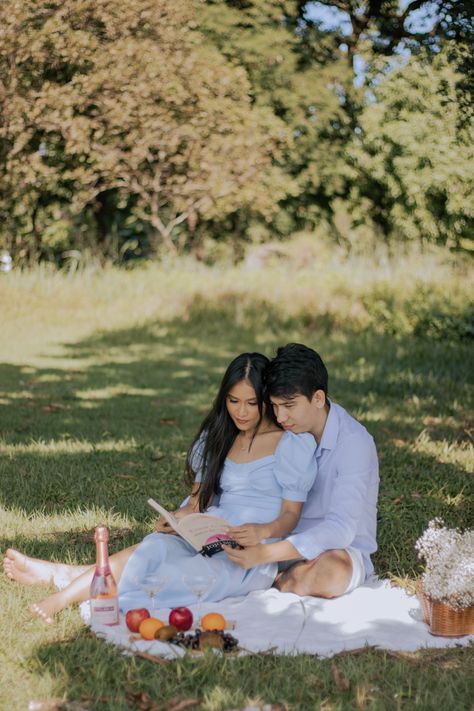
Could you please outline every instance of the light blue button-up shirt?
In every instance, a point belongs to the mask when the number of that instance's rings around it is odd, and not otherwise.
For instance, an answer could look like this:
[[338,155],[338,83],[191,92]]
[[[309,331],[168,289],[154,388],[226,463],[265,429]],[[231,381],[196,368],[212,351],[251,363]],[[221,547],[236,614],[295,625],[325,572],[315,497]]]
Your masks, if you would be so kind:
[[293,534],[287,539],[305,559],[313,559],[326,550],[352,547],[361,551],[364,561],[367,576],[373,572],[370,554],[376,551],[376,521],[379,478],[377,454],[373,438],[363,426],[336,403],[331,402],[329,412],[320,443],[315,453],[317,476],[302,510],[302,514]]

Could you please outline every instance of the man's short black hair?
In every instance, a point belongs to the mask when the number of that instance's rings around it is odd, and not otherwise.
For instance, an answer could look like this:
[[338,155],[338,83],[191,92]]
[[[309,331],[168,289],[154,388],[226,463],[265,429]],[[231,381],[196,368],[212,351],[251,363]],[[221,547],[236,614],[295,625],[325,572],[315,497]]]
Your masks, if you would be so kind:
[[284,398],[289,398],[299,395],[304,395],[309,401],[317,390],[322,390],[327,397],[328,389],[328,372],[319,354],[312,349],[302,344],[290,343],[282,347],[278,348],[276,357],[270,362],[266,372],[266,386],[268,396]]

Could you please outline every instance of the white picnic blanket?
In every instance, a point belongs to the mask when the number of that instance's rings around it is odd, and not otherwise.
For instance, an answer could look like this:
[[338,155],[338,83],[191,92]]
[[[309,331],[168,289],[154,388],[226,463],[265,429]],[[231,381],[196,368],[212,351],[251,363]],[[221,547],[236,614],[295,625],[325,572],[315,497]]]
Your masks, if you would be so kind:
[[[272,652],[279,655],[312,654],[322,657],[329,657],[342,651],[361,648],[367,645],[395,651],[412,651],[426,647],[442,647],[467,645],[474,640],[474,635],[458,638],[448,638],[431,635],[427,626],[422,620],[420,606],[416,597],[408,595],[403,589],[391,586],[390,581],[373,579],[349,594],[333,600],[297,596],[291,593],[282,593],[274,589],[254,592],[244,597],[229,598],[217,603],[202,604],[201,614],[215,610],[236,623],[232,632],[245,652]],[[108,641],[130,651],[139,651],[170,658],[184,654],[180,647],[156,641],[131,640],[123,619],[116,627],[94,626],[93,630]],[[169,609],[156,610],[155,616],[167,623]],[[88,603],[82,603],[81,610],[84,621],[89,622]]]

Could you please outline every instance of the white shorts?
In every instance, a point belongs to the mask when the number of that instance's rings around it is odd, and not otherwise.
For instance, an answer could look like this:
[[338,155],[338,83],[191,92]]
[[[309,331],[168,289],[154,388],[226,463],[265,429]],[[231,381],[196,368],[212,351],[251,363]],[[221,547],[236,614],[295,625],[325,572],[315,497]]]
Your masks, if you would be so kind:
[[[360,551],[352,547],[344,549],[350,557],[352,565],[352,573],[351,578],[347,587],[343,594],[347,594],[364,583],[366,578],[366,572],[363,557]],[[280,572],[286,570],[296,563],[301,562],[301,559],[284,561],[279,563],[278,568]]]
[[366,570],[361,552],[357,549],[350,547],[345,549],[351,559],[352,565],[352,575],[344,594],[347,594],[364,583],[366,578]]

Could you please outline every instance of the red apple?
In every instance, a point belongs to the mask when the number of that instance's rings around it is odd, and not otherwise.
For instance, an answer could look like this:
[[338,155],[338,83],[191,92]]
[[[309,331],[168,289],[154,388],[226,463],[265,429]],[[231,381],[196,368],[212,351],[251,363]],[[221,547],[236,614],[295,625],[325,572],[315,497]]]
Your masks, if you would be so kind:
[[179,607],[172,610],[169,615],[169,623],[175,626],[178,630],[183,631],[189,630],[192,626],[193,618],[192,612],[186,607]]
[[139,608],[137,609],[132,609],[127,612],[125,618],[126,624],[129,630],[134,633],[139,631],[139,627],[141,622],[151,616],[148,610],[144,608]]

